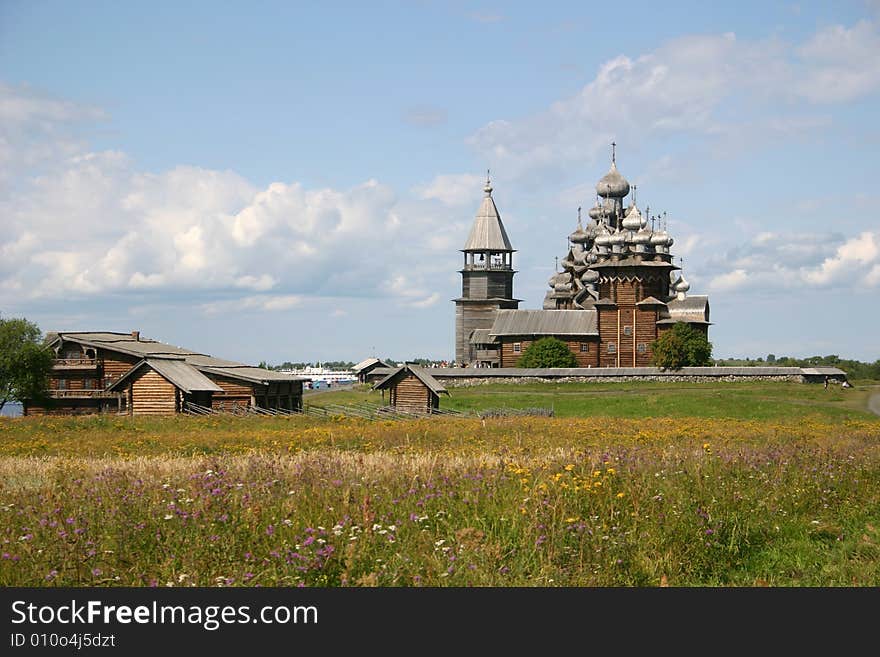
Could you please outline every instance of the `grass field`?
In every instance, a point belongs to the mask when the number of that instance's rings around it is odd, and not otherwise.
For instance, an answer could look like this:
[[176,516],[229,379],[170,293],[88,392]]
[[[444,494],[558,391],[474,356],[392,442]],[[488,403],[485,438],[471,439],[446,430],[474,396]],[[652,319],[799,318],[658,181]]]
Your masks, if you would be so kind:
[[[405,421],[369,421],[346,418],[124,418],[0,419],[0,586],[102,585],[465,586],[843,586],[880,584],[880,418],[867,412],[869,390],[795,384],[731,384],[537,384],[453,389],[443,408],[553,407],[556,417],[448,418]],[[310,395],[310,405],[375,399],[376,392],[355,391]]]

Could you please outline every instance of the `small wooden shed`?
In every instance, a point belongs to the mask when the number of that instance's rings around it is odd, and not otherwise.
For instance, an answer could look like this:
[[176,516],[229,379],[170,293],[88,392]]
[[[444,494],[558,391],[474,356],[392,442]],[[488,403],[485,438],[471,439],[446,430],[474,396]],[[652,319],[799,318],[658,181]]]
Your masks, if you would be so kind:
[[373,390],[389,390],[389,404],[393,407],[407,412],[420,413],[430,413],[434,410],[439,408],[439,394],[449,394],[447,390],[424,368],[408,363],[398,368],[374,385]]
[[134,415],[152,415],[175,414],[183,411],[187,402],[210,407],[212,393],[222,393],[223,389],[217,385],[197,370],[186,363],[182,357],[158,358],[144,358],[107,389],[112,392],[116,391],[125,393],[128,413]]
[[372,357],[364,360],[352,367],[352,372],[356,375],[359,382],[364,383],[368,382],[371,378],[371,373],[378,368],[386,368],[390,366],[378,358]]

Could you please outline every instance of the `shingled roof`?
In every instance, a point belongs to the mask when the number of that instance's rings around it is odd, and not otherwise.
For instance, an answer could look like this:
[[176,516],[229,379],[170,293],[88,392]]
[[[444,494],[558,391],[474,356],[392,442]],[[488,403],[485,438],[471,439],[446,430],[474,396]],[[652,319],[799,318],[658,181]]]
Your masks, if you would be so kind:
[[104,332],[48,332],[45,337],[48,344],[53,345],[60,341],[66,340],[97,348],[103,348],[142,358],[178,357],[199,371],[265,385],[273,381],[305,381],[311,378],[265,369],[233,361],[218,358],[184,348],[141,337],[137,334]]
[[373,389],[378,390],[389,388],[398,379],[403,377],[408,372],[415,376],[430,390],[436,394],[449,394],[445,387],[441,384],[422,367],[409,364],[406,364],[395,369],[384,378],[373,386]]
[[147,358],[140,361],[124,374],[107,389],[111,391],[121,389],[123,383],[129,379],[138,371],[145,367],[149,367],[180,389],[187,393],[206,391],[215,392],[223,392],[223,390],[191,365],[187,364],[183,358]]
[[489,332],[491,336],[514,335],[538,335],[561,336],[598,335],[597,312],[593,310],[498,310],[492,327]]

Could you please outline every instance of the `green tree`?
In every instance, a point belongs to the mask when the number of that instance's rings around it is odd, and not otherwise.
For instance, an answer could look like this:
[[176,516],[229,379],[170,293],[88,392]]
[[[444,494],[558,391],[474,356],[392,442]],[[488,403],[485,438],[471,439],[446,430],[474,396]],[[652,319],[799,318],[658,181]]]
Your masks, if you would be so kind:
[[22,318],[4,319],[0,318],[0,411],[9,400],[22,402],[26,399],[45,400],[48,385],[48,379],[54,358],[52,351],[43,344],[41,332],[37,325]]
[[711,364],[711,358],[712,346],[704,334],[684,322],[676,322],[671,329],[667,331],[658,339],[652,343],[653,359],[654,365],[660,368],[673,370],[688,366],[703,366]]
[[572,368],[578,366],[575,355],[570,351],[566,343],[554,337],[545,337],[535,341],[524,351],[517,363],[518,367],[529,368]]

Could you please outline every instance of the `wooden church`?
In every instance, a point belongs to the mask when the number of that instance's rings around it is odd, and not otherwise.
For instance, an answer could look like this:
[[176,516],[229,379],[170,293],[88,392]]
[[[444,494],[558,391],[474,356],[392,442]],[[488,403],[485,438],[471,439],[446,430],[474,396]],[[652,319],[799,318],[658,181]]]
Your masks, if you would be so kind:
[[666,228],[666,219],[643,213],[636,204],[635,189],[617,170],[615,147],[613,143],[610,171],[596,184],[597,202],[589,211],[589,222],[584,226],[579,209],[577,227],[568,237],[569,247],[550,279],[542,310],[520,310],[513,293],[512,247],[491,194],[492,188],[487,180],[485,195],[464,248],[461,297],[456,300],[456,363],[460,366],[495,367],[515,367],[522,352],[535,340],[550,336],[564,341],[576,357],[579,367],[643,367],[652,365],[652,342],[677,322],[685,322],[708,336],[709,309],[708,296],[688,295],[690,286],[674,262],[671,250],[674,241]]

